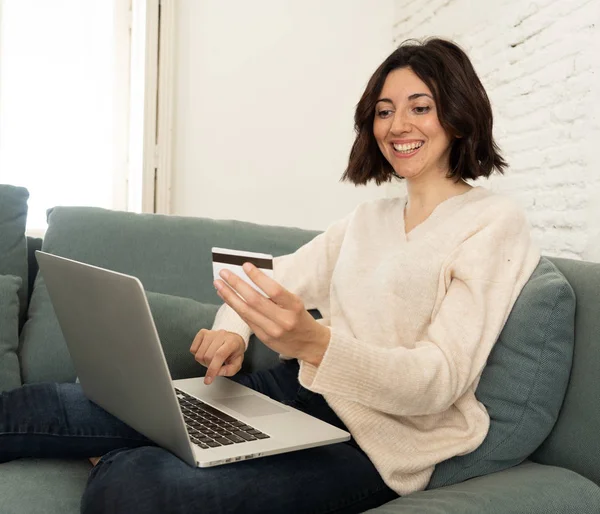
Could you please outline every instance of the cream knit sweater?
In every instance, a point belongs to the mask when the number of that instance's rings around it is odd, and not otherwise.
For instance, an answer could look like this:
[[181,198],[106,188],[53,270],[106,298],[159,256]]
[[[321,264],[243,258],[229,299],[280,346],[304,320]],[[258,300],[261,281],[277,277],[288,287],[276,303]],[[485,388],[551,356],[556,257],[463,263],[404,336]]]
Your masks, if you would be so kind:
[[[436,464],[455,455],[469,453],[482,443],[490,426],[486,408],[477,399],[474,393],[487,359],[517,297],[539,261],[539,252],[530,239],[530,230],[522,210],[507,198],[478,187],[440,203],[429,218],[405,235],[404,218],[405,198],[388,198],[362,203],[350,214],[292,254],[274,259],[274,279],[303,299],[306,309],[318,308],[331,332],[330,343],[319,368],[301,361],[299,379],[306,389],[322,394],[379,471],[388,486],[402,496],[426,487]],[[231,308],[224,304],[217,314],[213,328],[239,333],[248,341],[251,330]]]

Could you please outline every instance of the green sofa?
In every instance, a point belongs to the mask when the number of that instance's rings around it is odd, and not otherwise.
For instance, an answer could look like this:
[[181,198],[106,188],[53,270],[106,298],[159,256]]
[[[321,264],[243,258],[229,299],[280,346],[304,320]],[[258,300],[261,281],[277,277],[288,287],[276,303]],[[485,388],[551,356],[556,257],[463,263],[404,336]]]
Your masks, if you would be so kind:
[[[49,227],[44,240],[24,237],[27,191],[0,185],[0,276],[19,277],[10,283],[19,301],[0,303],[0,309],[12,312],[0,324],[0,388],[6,390],[24,383],[48,381],[73,381],[77,379],[41,278],[37,273],[34,251],[39,249],[139,276],[145,287],[173,378],[202,376],[205,369],[194,362],[187,349],[198,329],[211,325],[220,301],[213,288],[209,248],[216,246],[282,254],[291,252],[317,235],[315,231],[252,224],[238,221],[124,213],[92,208],[58,207],[49,212]],[[372,511],[377,513],[512,514],[589,514],[600,512],[600,264],[564,259],[550,259],[567,279],[576,297],[574,350],[568,352],[569,371],[555,376],[564,386],[559,398],[554,398],[557,414],[526,459],[508,460],[496,471],[448,485],[431,488],[398,499]],[[69,514],[79,512],[79,502],[91,465],[86,461],[24,459],[0,464],[0,514]],[[243,371],[266,368],[278,363],[278,357],[258,341],[251,341]]]

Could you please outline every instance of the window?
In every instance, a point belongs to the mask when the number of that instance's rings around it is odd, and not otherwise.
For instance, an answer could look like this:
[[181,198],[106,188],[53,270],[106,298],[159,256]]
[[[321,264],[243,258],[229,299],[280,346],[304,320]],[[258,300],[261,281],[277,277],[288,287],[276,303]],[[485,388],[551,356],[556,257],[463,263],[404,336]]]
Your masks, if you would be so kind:
[[2,0],[0,31],[0,182],[25,186],[30,191],[28,229],[30,233],[42,232],[46,226],[46,209],[56,205],[85,205],[126,209],[127,146],[128,100],[128,61],[124,67],[122,54],[129,54],[129,38],[115,31],[123,25],[129,11],[118,12],[117,4],[106,0]]

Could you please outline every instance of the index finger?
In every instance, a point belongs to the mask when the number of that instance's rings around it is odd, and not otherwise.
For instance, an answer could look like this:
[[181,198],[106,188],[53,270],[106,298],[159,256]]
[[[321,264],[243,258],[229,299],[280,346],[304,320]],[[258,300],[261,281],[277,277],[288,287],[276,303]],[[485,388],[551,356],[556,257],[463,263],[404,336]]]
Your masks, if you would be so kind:
[[296,306],[296,297],[277,282],[251,263],[245,262],[242,267],[247,276],[261,289],[269,296],[271,300],[284,309],[288,309]]
[[229,356],[229,355],[222,356],[225,354],[222,350],[225,346],[221,346],[214,355],[207,369],[204,379],[204,384],[209,385],[214,380],[225,361]]

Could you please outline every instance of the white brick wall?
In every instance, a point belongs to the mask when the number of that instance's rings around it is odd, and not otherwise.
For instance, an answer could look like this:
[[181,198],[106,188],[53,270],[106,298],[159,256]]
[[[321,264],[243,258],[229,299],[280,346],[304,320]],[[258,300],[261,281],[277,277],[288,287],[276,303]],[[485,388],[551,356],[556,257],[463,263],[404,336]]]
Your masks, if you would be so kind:
[[495,136],[510,166],[505,176],[491,179],[489,185],[512,196],[526,208],[536,239],[544,254],[600,261],[600,58],[597,50],[600,46],[600,0],[396,0],[394,32],[396,45],[405,39],[438,36],[452,39],[467,51],[489,95],[495,115]]

